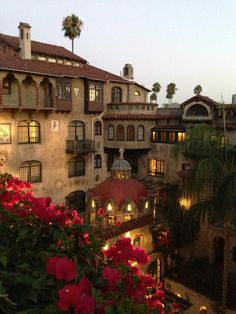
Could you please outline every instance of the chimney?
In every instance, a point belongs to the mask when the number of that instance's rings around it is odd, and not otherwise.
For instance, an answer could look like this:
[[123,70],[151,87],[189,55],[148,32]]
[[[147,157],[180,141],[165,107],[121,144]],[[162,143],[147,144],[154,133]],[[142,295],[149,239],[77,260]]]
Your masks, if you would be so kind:
[[134,76],[133,78],[133,66],[130,64],[125,64],[124,68],[123,69],[123,78],[130,80],[133,80]]
[[20,46],[20,57],[22,57],[24,59],[31,59],[31,27],[29,24],[20,22],[19,27],[18,25],[19,30]]

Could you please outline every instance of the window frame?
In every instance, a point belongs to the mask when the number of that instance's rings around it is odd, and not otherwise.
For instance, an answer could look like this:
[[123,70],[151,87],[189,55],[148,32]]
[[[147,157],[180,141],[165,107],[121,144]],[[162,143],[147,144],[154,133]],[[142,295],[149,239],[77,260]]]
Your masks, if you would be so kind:
[[[148,175],[151,176],[160,177],[164,177],[165,166],[165,162],[164,160],[152,159],[148,159]],[[152,162],[152,166],[151,164]]]
[[94,128],[94,135],[102,135],[102,125],[101,121],[95,121]]
[[122,88],[118,87],[119,86],[114,86],[113,88],[112,86],[111,97],[111,102],[118,103],[122,102],[123,94]]
[[71,82],[70,80],[62,79],[57,79],[56,82],[56,98],[63,101],[71,101]]
[[82,142],[85,141],[85,123],[83,121],[77,120],[73,120],[68,123],[68,140],[71,141],[77,140]]
[[117,126],[116,140],[119,141],[124,141],[124,126],[120,124]]
[[126,137],[127,141],[135,141],[135,126],[133,125],[128,125],[127,128],[126,132],[127,130]]
[[89,83],[88,92],[88,96],[89,102],[103,102],[103,87],[101,83]]
[[[145,129],[143,125],[139,125],[137,128],[137,141],[144,141],[145,139]],[[140,130],[142,130],[141,136],[142,135],[141,137],[140,135]]]
[[[85,176],[85,159],[82,157],[71,157],[68,161],[68,176],[69,178],[74,177]],[[82,166],[80,170],[78,166],[81,164]]]
[[[37,183],[42,182],[42,165],[40,161],[36,160],[28,160],[30,161],[26,161],[22,162],[19,168],[19,178],[24,181],[26,181],[30,183]],[[39,172],[38,176],[33,176],[32,173],[33,167],[37,167],[38,172]],[[27,177],[27,179],[25,178],[25,174],[26,174]],[[23,173],[21,174],[22,171],[26,173],[24,174]],[[35,177],[37,179],[32,179]]]
[[114,140],[115,138],[115,133],[114,126],[111,124],[109,124],[108,127],[108,140]]
[[96,154],[94,158],[94,168],[97,169],[102,168],[102,159],[100,154]]
[[[34,144],[41,143],[41,135],[40,124],[38,121],[34,120],[22,120],[18,122],[17,130],[18,138],[18,144]],[[33,132],[35,133],[35,137],[33,137]],[[37,125],[32,125],[30,124],[34,123]],[[37,129],[35,130],[37,131],[33,131],[33,128]]]

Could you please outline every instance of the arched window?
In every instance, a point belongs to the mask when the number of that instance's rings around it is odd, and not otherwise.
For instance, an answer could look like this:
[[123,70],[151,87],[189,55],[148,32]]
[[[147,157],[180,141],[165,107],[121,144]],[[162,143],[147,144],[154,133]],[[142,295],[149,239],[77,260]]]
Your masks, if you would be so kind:
[[129,125],[127,128],[127,140],[130,141],[134,141],[135,139],[135,129],[134,125]]
[[122,102],[122,89],[119,87],[116,86],[112,88],[112,92],[111,99],[112,102]]
[[108,125],[108,140],[114,140],[114,126],[112,125]]
[[98,83],[93,83],[89,85],[89,101],[100,102],[102,102],[102,85]]
[[69,208],[73,209],[77,209],[79,213],[80,212],[84,212],[86,209],[86,193],[83,191],[80,190],[72,192],[65,197],[66,205]]
[[206,108],[204,106],[197,104],[195,104],[191,106],[186,113],[186,116],[208,116],[208,112]]
[[139,141],[143,141],[144,139],[144,126],[140,125],[139,127],[138,125],[137,132],[137,140]]
[[83,157],[72,157],[71,159],[70,157],[68,164],[69,164],[68,171],[68,177],[84,176],[85,174],[85,161]]
[[31,121],[20,121],[18,125],[18,143],[40,143],[40,126],[39,122],[33,120]]
[[123,141],[124,139],[124,129],[123,125],[118,125],[117,128],[117,140],[119,141]]
[[94,163],[94,168],[101,168],[102,164],[101,166],[101,155],[97,154],[96,156],[95,154]]
[[31,183],[41,182],[42,180],[42,171],[41,162],[33,160],[29,161],[22,162],[19,169],[19,176],[21,180],[30,182]]
[[102,125],[100,121],[96,121],[95,124],[95,128],[94,132],[95,130],[94,134],[97,135],[102,135]]
[[74,141],[72,140],[84,141],[85,139],[85,124],[81,121],[76,120],[74,121],[69,122],[68,127],[68,140]]

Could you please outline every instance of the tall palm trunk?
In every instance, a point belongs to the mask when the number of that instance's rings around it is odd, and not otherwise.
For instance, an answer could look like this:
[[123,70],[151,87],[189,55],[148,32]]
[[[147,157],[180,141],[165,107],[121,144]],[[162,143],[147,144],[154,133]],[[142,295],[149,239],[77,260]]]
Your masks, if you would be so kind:
[[228,287],[229,269],[229,246],[229,236],[230,226],[228,222],[226,222],[225,225],[224,231],[225,235],[224,252],[223,272],[222,293],[222,307],[223,313],[226,313],[227,307],[227,303]]
[[72,37],[72,53],[74,53],[74,39]]

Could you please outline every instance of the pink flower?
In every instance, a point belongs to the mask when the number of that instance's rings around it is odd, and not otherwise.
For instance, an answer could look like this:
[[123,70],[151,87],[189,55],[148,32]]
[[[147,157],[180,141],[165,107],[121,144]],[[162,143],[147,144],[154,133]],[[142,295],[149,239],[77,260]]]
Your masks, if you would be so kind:
[[56,263],[57,263],[59,259],[60,258],[55,256],[51,258],[47,261],[46,270],[46,272],[50,275],[54,275],[55,277],[56,269]]
[[120,282],[121,278],[121,271],[118,270],[114,268],[108,267],[110,266],[105,266],[102,272],[102,275],[105,280],[108,281],[111,286],[113,286]]

